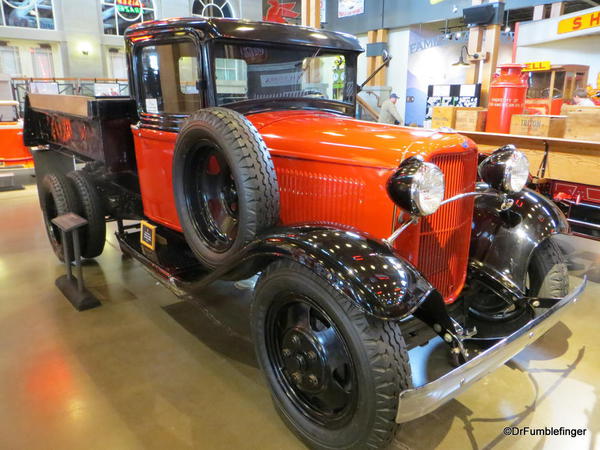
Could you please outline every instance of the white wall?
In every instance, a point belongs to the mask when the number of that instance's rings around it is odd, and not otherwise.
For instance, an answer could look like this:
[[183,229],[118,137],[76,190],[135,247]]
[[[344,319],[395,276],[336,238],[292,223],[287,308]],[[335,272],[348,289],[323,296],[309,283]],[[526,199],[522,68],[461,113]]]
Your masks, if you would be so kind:
[[553,64],[557,65],[564,64],[580,64],[590,66],[588,83],[595,87],[596,80],[600,72],[600,34],[592,35],[550,42],[534,46],[518,47],[517,52],[517,62],[522,62],[549,61]]
[[237,3],[239,3],[239,7],[235,6],[236,12],[240,18],[245,19],[258,21],[262,20],[262,0],[237,0]]
[[362,84],[368,75],[367,72],[367,67],[366,48],[368,40],[367,34],[356,35],[358,39],[365,52],[361,53],[358,58],[357,65],[357,81],[359,85]]
[[388,49],[392,57],[388,69],[387,82],[390,87],[392,92],[396,93],[399,97],[396,107],[401,113],[405,110],[407,81],[408,75],[407,70],[408,66],[409,50],[410,30],[409,28],[392,29],[389,33]]

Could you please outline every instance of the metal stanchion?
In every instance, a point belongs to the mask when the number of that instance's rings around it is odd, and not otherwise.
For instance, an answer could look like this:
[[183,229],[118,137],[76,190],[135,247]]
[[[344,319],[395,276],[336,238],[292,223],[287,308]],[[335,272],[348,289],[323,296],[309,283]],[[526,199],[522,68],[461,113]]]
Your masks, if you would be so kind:
[[[52,223],[60,229],[61,233],[66,274],[60,277],[56,281],[56,285],[75,308],[79,311],[93,308],[101,305],[94,295],[88,291],[85,287],[83,275],[83,268],[81,258],[81,248],[79,232],[81,228],[87,224],[87,220],[73,213],[69,213],[52,219]],[[73,276],[73,272],[71,263],[73,255],[77,272],[77,277]],[[70,251],[69,244],[69,237],[71,237],[73,254],[72,256]]]

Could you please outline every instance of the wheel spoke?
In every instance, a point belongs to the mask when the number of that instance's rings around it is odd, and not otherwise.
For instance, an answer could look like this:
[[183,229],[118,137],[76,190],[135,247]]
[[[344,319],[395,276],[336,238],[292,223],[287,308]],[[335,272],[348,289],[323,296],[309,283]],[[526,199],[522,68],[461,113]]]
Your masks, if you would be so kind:
[[236,218],[225,214],[222,221],[219,225],[219,227],[228,240],[232,240],[233,236],[232,235],[234,230],[236,230],[238,222]]
[[330,327],[325,330],[315,333],[317,338],[322,346],[327,359],[327,362],[332,372],[337,369],[339,369],[350,364],[350,359],[345,349],[343,344],[334,329]]
[[297,302],[290,305],[287,309],[286,328],[291,328],[298,327],[307,329],[309,327],[310,313],[310,307],[308,304],[301,302]]
[[321,405],[329,412],[336,412],[346,405],[351,394],[344,389],[335,379],[330,379],[330,380],[325,390],[315,395]]

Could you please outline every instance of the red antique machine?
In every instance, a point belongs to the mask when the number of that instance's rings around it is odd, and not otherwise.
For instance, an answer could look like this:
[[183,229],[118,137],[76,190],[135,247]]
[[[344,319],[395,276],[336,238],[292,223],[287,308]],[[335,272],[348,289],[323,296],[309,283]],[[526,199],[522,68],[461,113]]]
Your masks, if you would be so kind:
[[499,73],[494,74],[490,87],[486,128],[486,132],[497,133],[510,133],[511,117],[515,114],[521,114],[524,109],[524,105],[527,88],[527,84],[526,75],[523,71],[524,66],[520,64],[505,64],[499,66]]
[[0,168],[33,168],[33,158],[28,148],[23,145],[23,123],[18,117],[18,102],[14,101],[0,101]]
[[529,63],[523,71],[528,74],[528,84],[527,97],[525,103],[525,108],[528,114],[560,115],[563,104],[570,104],[571,100],[576,89],[581,88],[586,88],[588,78],[589,66],[585,65],[551,65],[548,63]]

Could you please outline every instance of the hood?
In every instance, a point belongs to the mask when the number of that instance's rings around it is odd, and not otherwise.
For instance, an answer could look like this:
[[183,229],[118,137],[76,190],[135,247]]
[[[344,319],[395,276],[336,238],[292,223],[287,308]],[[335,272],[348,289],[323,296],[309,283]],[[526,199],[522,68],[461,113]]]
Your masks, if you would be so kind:
[[357,120],[349,117],[332,113],[307,111],[271,111],[247,116],[261,134],[268,148],[276,155],[302,158],[356,165],[383,168],[396,168],[404,160],[412,156],[421,155],[427,161],[433,153],[460,151],[476,147],[472,141],[456,133],[443,133],[430,130],[395,126]]

